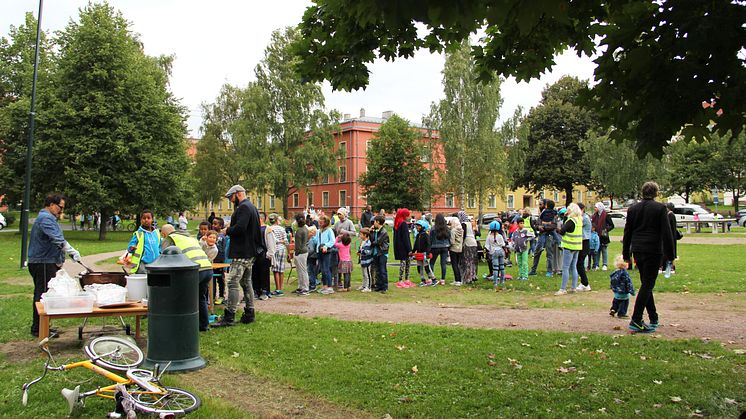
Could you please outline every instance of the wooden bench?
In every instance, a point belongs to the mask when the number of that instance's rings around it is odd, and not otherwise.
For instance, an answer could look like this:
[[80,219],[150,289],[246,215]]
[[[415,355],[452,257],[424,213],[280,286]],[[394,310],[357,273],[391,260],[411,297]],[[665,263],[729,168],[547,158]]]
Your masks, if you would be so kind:
[[718,229],[722,230],[722,234],[726,232],[726,227],[728,223],[733,223],[737,221],[735,218],[724,218],[720,219],[710,220],[688,221],[677,221],[677,223],[684,223],[687,233],[687,234],[691,234],[691,229],[693,225],[696,228],[697,232],[701,231],[702,225],[709,224],[712,229],[712,234],[718,234]]
[[44,306],[42,302],[36,302],[36,308],[38,312],[40,321],[39,326],[39,339],[40,341],[49,336],[49,332],[50,324],[52,319],[70,318],[99,317],[122,316],[135,316],[136,320],[135,331],[135,337],[139,339],[141,330],[141,317],[148,314],[148,307],[139,302],[126,307],[114,308],[104,308],[94,307],[93,312],[85,313],[57,314],[47,314]]

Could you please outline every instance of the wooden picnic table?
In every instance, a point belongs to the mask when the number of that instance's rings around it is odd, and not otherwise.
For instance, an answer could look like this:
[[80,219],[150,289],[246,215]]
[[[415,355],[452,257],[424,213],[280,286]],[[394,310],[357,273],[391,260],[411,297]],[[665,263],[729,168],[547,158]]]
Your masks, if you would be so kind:
[[710,224],[711,230],[713,234],[718,234],[721,229],[723,234],[726,232],[726,228],[728,223],[732,223],[738,221],[734,218],[723,218],[721,219],[710,220],[688,221],[677,221],[677,223],[683,223],[685,226],[688,235],[689,233],[690,235],[692,226],[695,226],[696,231],[700,231],[703,224]]
[[139,302],[124,307],[110,308],[104,308],[94,307],[93,312],[81,313],[55,314],[47,314],[43,303],[39,301],[35,303],[39,316],[40,321],[39,326],[39,341],[49,336],[49,331],[51,320],[65,318],[107,317],[116,316],[135,316],[136,320],[135,331],[135,337],[139,339],[141,330],[141,317],[147,315],[148,311],[148,307]]

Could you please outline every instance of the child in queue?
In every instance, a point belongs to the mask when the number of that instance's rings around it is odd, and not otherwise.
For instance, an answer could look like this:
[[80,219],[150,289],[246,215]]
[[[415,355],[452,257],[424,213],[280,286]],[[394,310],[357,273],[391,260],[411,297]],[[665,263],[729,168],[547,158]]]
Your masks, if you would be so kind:
[[199,243],[202,249],[208,257],[211,263],[214,261],[217,256],[218,252],[217,243],[218,233],[213,230],[209,230],[199,239]]
[[504,287],[505,277],[505,254],[504,249],[505,245],[505,241],[500,231],[500,223],[497,221],[492,221],[489,225],[489,234],[486,240],[485,248],[490,256],[490,260],[493,267],[493,280],[495,291],[499,291],[500,287]]
[[145,270],[145,265],[153,262],[160,256],[160,246],[161,238],[160,233],[153,225],[154,216],[151,210],[145,208],[140,215],[140,225],[128,244],[127,252],[121,259],[121,263],[129,267],[129,273],[133,274],[138,273],[142,274],[147,272]]
[[518,280],[528,280],[529,267],[528,265],[529,241],[532,236],[533,238],[533,232],[529,229],[525,227],[525,221],[522,217],[516,221],[517,227],[511,236],[511,238],[516,256],[519,269],[519,275]]
[[610,316],[616,316],[624,319],[628,318],[627,313],[630,295],[635,295],[635,290],[630,276],[626,269],[628,265],[624,260],[622,255],[618,255],[615,259],[615,267],[617,268],[610,276],[610,287],[614,294],[611,308],[609,312]]
[[373,255],[370,240],[370,228],[365,227],[360,230],[360,237],[362,241],[358,251],[360,266],[361,264],[362,276],[362,285],[357,289],[362,292],[371,292],[373,275],[372,269]]
[[198,228],[198,232],[197,237],[198,240],[202,239],[205,235],[210,229],[211,226],[209,222],[205,221],[203,221],[199,224]]
[[376,273],[376,284],[374,290],[383,294],[387,292],[388,286],[387,260],[389,248],[389,237],[385,227],[385,217],[382,215],[377,215],[374,219],[373,225],[371,231],[371,245],[373,253],[373,263]]
[[[217,255],[213,261],[215,263],[225,263],[225,257],[226,237],[224,233],[225,224],[223,218],[219,217],[215,217],[212,221],[212,230],[216,231],[218,235],[217,236],[216,246],[218,250]],[[213,295],[215,304],[222,304],[225,297],[225,281],[224,268],[213,269],[213,277],[217,283],[217,290],[213,289],[213,294],[217,291],[217,295]]]
[[421,281],[420,286],[425,286],[432,285],[434,281],[437,281],[431,268],[430,267],[429,259],[430,247],[429,235],[427,231],[428,227],[427,221],[420,220],[415,223],[415,228],[417,233],[413,247],[414,255]]
[[314,292],[317,287],[318,271],[319,273],[318,262],[318,255],[317,250],[318,238],[316,237],[317,229],[315,225],[310,225],[308,228],[308,235],[309,239],[307,243],[307,248],[308,254],[307,261],[307,265],[309,280],[309,292]]
[[351,239],[348,233],[343,233],[336,238],[335,245],[339,257],[338,272],[343,278],[343,286],[340,282],[338,289],[340,291],[348,292],[351,285],[352,264],[350,252]]
[[328,216],[322,214],[319,218],[320,230],[316,233],[317,243],[316,242],[318,258],[322,279],[322,287],[321,294],[330,294],[335,293],[332,284],[332,273],[330,264],[332,252],[336,249],[334,245],[335,239]]
[[287,254],[286,243],[287,245],[287,236],[284,228],[280,223],[280,218],[278,214],[273,213],[268,216],[269,224],[265,233],[265,238],[268,250],[266,255],[271,261],[271,270],[274,276],[275,288],[271,295],[274,296],[284,296],[283,290],[285,262]]

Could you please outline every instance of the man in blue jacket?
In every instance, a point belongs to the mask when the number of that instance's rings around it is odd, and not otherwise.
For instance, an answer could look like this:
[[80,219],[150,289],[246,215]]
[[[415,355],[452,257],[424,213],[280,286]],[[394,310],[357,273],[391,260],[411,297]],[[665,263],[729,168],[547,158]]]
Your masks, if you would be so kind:
[[[65,239],[58,222],[65,208],[65,199],[62,195],[54,193],[47,196],[44,202],[44,207],[39,213],[32,227],[28,251],[28,269],[34,281],[34,299],[32,304],[33,318],[31,329],[31,334],[35,336],[39,335],[39,316],[35,305],[40,299],[42,293],[46,292],[48,283],[62,266],[65,259],[65,254],[69,255],[74,261],[79,262],[81,258],[80,253],[71,246]],[[53,338],[56,334],[52,329]]]

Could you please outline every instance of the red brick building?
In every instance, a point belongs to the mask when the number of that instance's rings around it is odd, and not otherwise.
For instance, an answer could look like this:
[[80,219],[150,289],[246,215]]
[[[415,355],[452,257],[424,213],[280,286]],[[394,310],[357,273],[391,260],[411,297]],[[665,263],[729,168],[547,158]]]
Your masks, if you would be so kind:
[[[312,206],[329,214],[344,206],[349,207],[351,216],[358,218],[367,204],[358,180],[361,174],[365,172],[367,167],[367,150],[369,141],[373,139],[381,126],[393,113],[385,111],[381,118],[365,116],[365,112],[361,108],[361,117],[351,118],[347,114],[341,123],[341,131],[335,134],[335,150],[342,150],[342,157],[338,161],[337,174],[323,179],[318,183],[310,185],[307,190],[302,188],[288,198],[287,206],[290,214],[302,212],[304,208]],[[422,133],[423,147],[430,147],[432,159],[428,164],[433,168],[444,168],[445,163],[441,145],[437,140],[438,132],[430,132],[417,124],[412,125]],[[435,195],[429,209],[433,213],[458,211],[457,201],[453,194]],[[391,214],[396,208],[386,208],[387,213]],[[373,208],[373,212],[378,212],[381,208]]]

